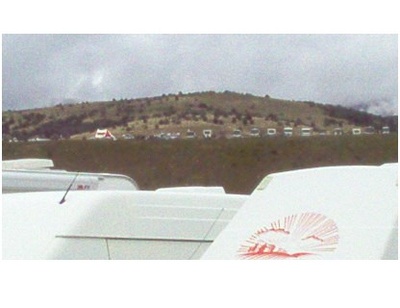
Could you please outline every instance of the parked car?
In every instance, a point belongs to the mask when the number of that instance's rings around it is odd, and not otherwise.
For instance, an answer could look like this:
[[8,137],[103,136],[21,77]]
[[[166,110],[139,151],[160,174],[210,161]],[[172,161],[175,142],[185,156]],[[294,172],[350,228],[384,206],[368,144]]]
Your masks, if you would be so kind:
[[370,134],[368,135],[375,134],[375,130],[374,127],[370,126],[366,127],[364,130],[364,134]]
[[191,139],[196,138],[196,133],[193,131],[189,129],[188,129],[186,133],[186,138],[187,138]]
[[334,128],[333,133],[333,135],[337,136],[342,135],[343,135],[343,129],[341,128]]
[[131,134],[124,134],[123,133],[122,138],[127,140],[131,139],[135,139],[135,137]]

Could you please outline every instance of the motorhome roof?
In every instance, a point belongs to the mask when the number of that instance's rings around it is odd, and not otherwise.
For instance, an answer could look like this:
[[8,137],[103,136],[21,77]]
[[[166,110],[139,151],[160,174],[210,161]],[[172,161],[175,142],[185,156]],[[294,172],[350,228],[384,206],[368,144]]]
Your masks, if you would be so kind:
[[394,165],[385,166],[346,166],[315,168],[271,174],[263,180],[231,222],[206,252],[203,259],[295,259],[299,258],[328,259],[397,259],[398,214],[397,195],[397,171]]
[[118,174],[101,173],[71,172],[56,170],[14,170],[10,169],[2,171],[2,192],[5,193],[28,192],[41,191],[56,191],[65,190],[71,185],[71,190],[138,190],[139,188],[136,182],[131,178],[127,176]]
[[[113,250],[107,257],[107,249],[101,244],[95,247],[104,247],[102,253],[92,247],[101,240],[107,240],[115,243],[122,240],[131,240],[140,245],[140,241],[164,241],[186,243],[193,248],[185,257],[201,257],[196,253],[198,244],[205,243],[210,244],[232,218],[248,196],[217,194],[172,193],[148,191],[79,192],[75,191],[69,194],[65,203],[60,206],[59,201],[63,195],[59,192],[29,193],[3,196],[3,233],[2,250],[4,259],[28,259],[89,258],[93,259],[102,258],[113,258]],[[74,244],[78,239],[88,244],[73,252]],[[153,249],[152,254],[154,258],[159,259],[165,257]]]

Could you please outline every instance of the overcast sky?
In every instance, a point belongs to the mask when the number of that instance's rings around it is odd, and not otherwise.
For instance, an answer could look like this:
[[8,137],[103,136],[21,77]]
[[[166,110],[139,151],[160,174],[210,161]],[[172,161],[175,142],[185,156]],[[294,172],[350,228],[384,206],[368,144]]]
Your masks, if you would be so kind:
[[398,76],[398,35],[322,35],[274,35],[270,34],[260,35],[218,35],[214,34],[206,35],[171,34],[157,35],[44,35],[2,34],[3,110],[33,108],[51,105],[72,100],[77,102],[146,97],[172,93],[205,91],[212,90],[221,92],[226,90],[263,96],[267,94],[275,98],[298,100],[310,100],[319,103],[341,104],[348,106],[363,103],[373,104],[370,111],[376,113],[397,114]]

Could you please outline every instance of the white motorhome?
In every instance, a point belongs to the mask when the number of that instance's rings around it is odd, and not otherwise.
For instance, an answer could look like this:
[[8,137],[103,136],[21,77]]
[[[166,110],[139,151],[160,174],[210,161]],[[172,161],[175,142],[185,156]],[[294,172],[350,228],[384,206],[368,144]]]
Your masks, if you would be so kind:
[[304,127],[302,128],[301,129],[301,136],[311,136],[312,134],[312,128],[308,127]]
[[398,259],[398,244],[397,163],[380,166],[340,166],[316,168],[278,173],[267,176],[254,191],[250,197],[203,255],[201,259],[224,260],[275,260],[320,259],[335,260]]
[[364,134],[370,135],[375,134],[375,128],[373,126],[369,126],[365,128],[364,129]]
[[291,127],[285,127],[283,132],[284,134],[284,136],[293,136],[293,128]]
[[206,129],[204,130],[203,131],[203,137],[207,139],[212,138],[212,130],[210,129]]
[[386,126],[382,127],[382,134],[390,134],[390,130],[389,126]]
[[32,138],[28,139],[28,142],[46,142],[52,140],[48,138],[36,137],[34,138]]
[[250,136],[255,137],[260,137],[260,129],[258,128],[252,128],[250,131]]
[[196,138],[196,133],[193,131],[189,129],[188,129],[186,133],[186,138],[191,139]]
[[232,137],[235,138],[242,138],[242,133],[240,129],[235,129],[232,134]]
[[35,170],[49,170],[54,167],[54,162],[50,159],[49,159],[27,158],[26,159],[4,160],[2,162],[2,169],[16,169]]
[[267,136],[276,136],[277,132],[278,131],[274,128],[268,128],[267,131]]
[[[3,195],[2,214],[2,259],[206,259],[238,260],[247,259],[325,259],[329,260],[338,259],[398,259],[397,247],[398,235],[397,164],[386,164],[382,166],[339,166],[308,169],[271,174],[264,178],[250,196],[225,194],[221,192],[210,193],[196,189],[184,192],[163,191],[70,191],[66,197],[61,191],[9,194]],[[65,201],[60,204],[61,196]]]
[[3,228],[2,255],[3,259],[119,259],[159,259],[199,259],[204,252],[229,222],[249,196],[214,193],[135,191],[90,191],[86,192],[72,191],[66,196],[64,204],[58,204],[64,193],[57,192],[10,194],[3,196]]
[[10,193],[33,192],[55,191],[78,190],[138,190],[139,188],[136,182],[131,178],[127,176],[119,174],[79,172],[70,172],[62,170],[53,170],[54,164],[52,160],[46,159],[20,159],[16,160],[2,161],[2,194]]

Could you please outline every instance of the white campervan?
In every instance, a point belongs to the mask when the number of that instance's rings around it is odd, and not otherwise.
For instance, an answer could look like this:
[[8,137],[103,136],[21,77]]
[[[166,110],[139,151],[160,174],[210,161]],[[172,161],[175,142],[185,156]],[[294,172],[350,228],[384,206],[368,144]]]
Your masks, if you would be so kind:
[[240,129],[235,129],[233,132],[232,137],[235,138],[242,138],[242,133]]
[[312,134],[312,128],[307,127],[303,127],[302,129],[301,127],[301,136],[311,136]]
[[260,129],[258,128],[252,128],[250,131],[250,136],[255,137],[260,137]]
[[203,134],[204,138],[208,139],[211,138],[212,138],[212,130],[210,129],[205,129],[204,131],[203,129]]
[[276,129],[274,128],[268,128],[267,131],[267,136],[275,136],[277,133]]
[[293,136],[293,128],[291,127],[285,127],[284,130],[284,136]]

